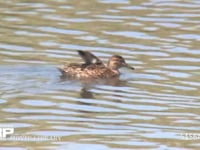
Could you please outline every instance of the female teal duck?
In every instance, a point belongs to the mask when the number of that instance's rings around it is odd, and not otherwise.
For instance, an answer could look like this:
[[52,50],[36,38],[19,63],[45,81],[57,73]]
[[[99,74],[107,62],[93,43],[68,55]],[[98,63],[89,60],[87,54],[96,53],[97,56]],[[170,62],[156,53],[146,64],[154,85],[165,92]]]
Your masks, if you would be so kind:
[[109,60],[107,65],[104,65],[102,61],[97,57],[91,53],[86,51],[78,51],[79,54],[84,61],[84,63],[82,64],[71,64],[64,66],[58,67],[63,76],[71,78],[82,79],[106,79],[119,76],[120,75],[119,68],[124,67],[134,70],[134,68],[128,65],[125,61],[123,57],[118,55],[113,55]]

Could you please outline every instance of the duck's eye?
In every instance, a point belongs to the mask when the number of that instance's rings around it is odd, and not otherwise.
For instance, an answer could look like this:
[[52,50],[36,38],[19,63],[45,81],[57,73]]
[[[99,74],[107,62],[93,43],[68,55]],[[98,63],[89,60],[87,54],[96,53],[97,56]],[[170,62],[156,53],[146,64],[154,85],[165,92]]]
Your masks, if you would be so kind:
[[125,61],[121,59],[120,62],[122,63],[126,62]]

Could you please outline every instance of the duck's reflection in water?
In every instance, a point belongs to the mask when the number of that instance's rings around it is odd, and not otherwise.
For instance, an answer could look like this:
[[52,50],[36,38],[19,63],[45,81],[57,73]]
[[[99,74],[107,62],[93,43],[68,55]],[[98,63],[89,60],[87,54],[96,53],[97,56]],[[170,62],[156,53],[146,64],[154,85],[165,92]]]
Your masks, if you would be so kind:
[[95,99],[94,94],[92,91],[92,89],[94,89],[98,88],[98,86],[104,85],[116,87],[124,86],[128,83],[127,82],[126,80],[122,80],[118,77],[107,79],[85,80],[75,80],[68,78],[64,76],[60,76],[60,80],[61,82],[68,81],[73,81],[81,83],[81,87],[82,87],[80,91],[80,98]]

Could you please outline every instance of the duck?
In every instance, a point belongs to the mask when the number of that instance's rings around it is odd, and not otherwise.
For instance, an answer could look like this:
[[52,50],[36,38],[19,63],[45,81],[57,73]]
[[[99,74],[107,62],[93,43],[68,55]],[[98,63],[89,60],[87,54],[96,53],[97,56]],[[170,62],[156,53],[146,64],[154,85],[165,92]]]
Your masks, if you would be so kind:
[[84,63],[72,63],[67,65],[59,66],[58,68],[64,78],[65,77],[76,79],[108,79],[112,78],[117,77],[121,74],[119,70],[120,68],[124,67],[134,70],[135,68],[127,64],[125,60],[122,56],[118,55],[115,55],[111,56],[106,66],[97,56],[88,51],[84,51],[80,50],[78,52],[79,56],[83,59]]

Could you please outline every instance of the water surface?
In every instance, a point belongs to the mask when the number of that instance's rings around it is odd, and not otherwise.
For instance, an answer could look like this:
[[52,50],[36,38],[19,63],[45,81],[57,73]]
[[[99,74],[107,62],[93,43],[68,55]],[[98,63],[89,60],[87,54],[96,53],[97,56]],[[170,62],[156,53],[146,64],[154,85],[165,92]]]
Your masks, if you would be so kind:
[[[8,0],[0,2],[0,14],[1,20],[0,41],[0,111],[2,124],[11,125],[15,128],[15,135],[44,136],[58,136],[62,137],[60,141],[43,141],[39,142],[15,141],[1,142],[1,149],[72,149],[76,150],[83,149],[109,150],[120,149],[169,149],[180,150],[199,149],[200,131],[200,109],[200,95],[199,91],[200,87],[200,33],[200,0],[169,0],[165,1],[159,0],[136,1],[124,0],[69,1],[61,0],[57,1],[51,0],[46,1],[38,0],[34,2],[28,1]],[[56,67],[62,64],[82,61],[77,54],[77,50],[86,50],[92,52],[106,62],[112,54],[122,55],[130,65],[134,66],[136,70],[132,71],[122,68],[123,75],[118,79],[102,83],[89,83],[62,79]],[[192,134],[199,139],[194,139],[186,134]]]

